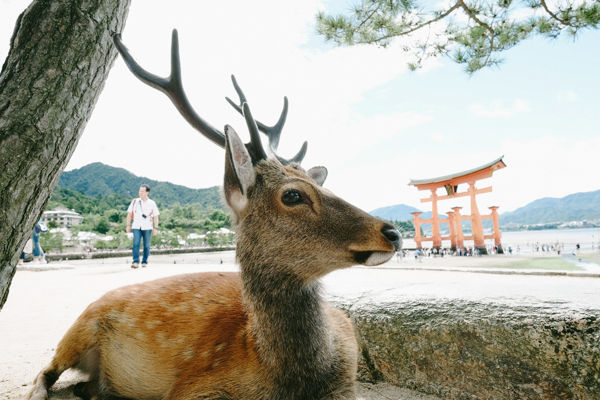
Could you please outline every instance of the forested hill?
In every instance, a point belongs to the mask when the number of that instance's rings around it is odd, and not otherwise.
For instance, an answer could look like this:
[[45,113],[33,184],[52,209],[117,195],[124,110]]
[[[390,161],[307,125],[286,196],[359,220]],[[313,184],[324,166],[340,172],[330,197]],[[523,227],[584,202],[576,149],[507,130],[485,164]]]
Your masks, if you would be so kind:
[[563,222],[600,219],[600,190],[590,192],[585,192],[572,194],[562,198],[544,198],[536,200],[512,212],[505,212],[500,215],[500,221],[501,225],[513,222],[521,224],[559,223]]
[[213,187],[205,189],[194,189],[168,182],[162,182],[143,177],[139,177],[124,169],[110,166],[97,162],[75,170],[63,172],[57,186],[83,193],[88,196],[95,197],[100,195],[105,197],[115,193],[126,198],[138,197],[138,190],[141,184],[147,183],[151,188],[150,198],[169,208],[176,203],[183,205],[194,204],[200,204],[205,207],[211,207],[217,209],[222,209],[218,187]]

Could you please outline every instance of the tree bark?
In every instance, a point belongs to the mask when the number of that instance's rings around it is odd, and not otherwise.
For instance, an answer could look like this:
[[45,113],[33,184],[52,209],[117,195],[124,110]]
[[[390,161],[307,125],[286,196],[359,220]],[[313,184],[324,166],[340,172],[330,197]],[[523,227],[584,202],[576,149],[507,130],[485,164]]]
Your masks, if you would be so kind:
[[53,190],[78,143],[104,85],[117,54],[110,37],[110,31],[121,32],[126,21],[130,0],[34,0],[18,18],[11,41],[10,51],[0,73],[0,311],[6,300],[18,259],[34,227],[44,211]]

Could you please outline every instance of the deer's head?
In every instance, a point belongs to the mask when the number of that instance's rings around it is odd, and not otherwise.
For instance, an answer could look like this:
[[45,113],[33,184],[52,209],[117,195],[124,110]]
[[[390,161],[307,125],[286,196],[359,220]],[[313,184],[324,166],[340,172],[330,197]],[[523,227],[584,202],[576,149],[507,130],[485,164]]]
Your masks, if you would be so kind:
[[[282,115],[275,126],[269,127],[254,119],[244,95],[234,77],[233,82],[240,99],[239,105],[227,99],[244,117],[250,133],[251,143],[244,144],[232,127],[226,126],[223,134],[197,115],[189,103],[182,86],[178,52],[177,32],[173,31],[172,44],[172,70],[169,78],[161,78],[147,72],[135,62],[117,34],[113,34],[114,42],[129,68],[140,80],[166,94],[189,123],[213,142],[226,149],[224,188],[225,198],[232,211],[237,231],[237,257],[249,264],[266,264],[281,269],[281,274],[289,274],[308,280],[317,278],[333,270],[359,264],[374,266],[388,261],[401,246],[401,234],[391,225],[368,214],[338,197],[323,187],[328,171],[323,167],[315,167],[305,171],[300,164],[306,152],[307,146],[306,141],[298,154],[290,159],[281,158],[276,152],[287,113],[288,103],[286,98]],[[261,143],[259,130],[269,137],[268,156]]]

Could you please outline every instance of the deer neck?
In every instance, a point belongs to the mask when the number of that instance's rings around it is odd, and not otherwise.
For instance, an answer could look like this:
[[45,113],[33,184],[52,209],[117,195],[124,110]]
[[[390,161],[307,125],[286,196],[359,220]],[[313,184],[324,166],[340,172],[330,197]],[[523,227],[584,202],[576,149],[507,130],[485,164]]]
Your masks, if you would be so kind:
[[312,391],[331,373],[331,367],[334,360],[333,337],[329,328],[321,292],[321,283],[317,280],[308,284],[293,276],[287,276],[276,273],[267,273],[263,271],[281,271],[281,266],[241,265],[245,302],[249,313],[258,351],[262,360],[280,386],[289,388],[303,386]]

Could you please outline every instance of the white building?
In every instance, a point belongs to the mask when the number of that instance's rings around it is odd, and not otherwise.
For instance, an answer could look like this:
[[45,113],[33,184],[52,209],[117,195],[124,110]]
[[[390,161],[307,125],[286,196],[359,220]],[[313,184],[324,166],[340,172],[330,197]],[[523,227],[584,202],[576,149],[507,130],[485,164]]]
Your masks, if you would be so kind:
[[42,220],[46,225],[51,221],[55,221],[59,227],[69,227],[78,225],[82,222],[84,218],[78,213],[73,210],[70,210],[64,207],[59,206],[50,211],[46,211],[43,213]]

